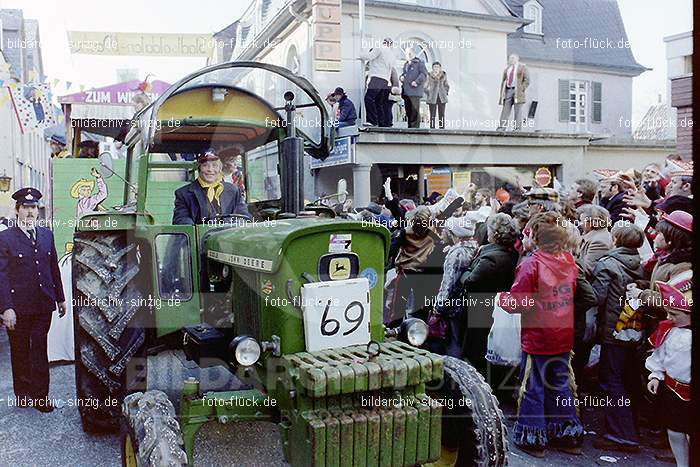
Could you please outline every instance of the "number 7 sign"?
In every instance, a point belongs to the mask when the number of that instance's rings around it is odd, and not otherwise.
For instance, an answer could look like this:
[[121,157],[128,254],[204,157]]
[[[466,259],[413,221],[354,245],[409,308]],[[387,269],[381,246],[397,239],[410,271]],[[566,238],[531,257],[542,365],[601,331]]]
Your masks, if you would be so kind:
[[370,315],[369,283],[366,277],[339,281],[310,283],[302,286],[301,293],[306,350],[311,351],[343,347],[360,344],[366,344],[371,340],[369,331]]

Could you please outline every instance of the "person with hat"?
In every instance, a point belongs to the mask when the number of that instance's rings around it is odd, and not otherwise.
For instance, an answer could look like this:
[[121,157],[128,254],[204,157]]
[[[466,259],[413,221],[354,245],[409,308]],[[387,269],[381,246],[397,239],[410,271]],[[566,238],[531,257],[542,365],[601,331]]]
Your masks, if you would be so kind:
[[[78,200],[76,207],[76,215],[79,220],[84,215],[96,211],[101,203],[108,198],[108,188],[100,172],[94,166],[90,173],[96,180],[90,180],[82,178],[77,181],[72,185],[70,193],[71,197]],[[97,186],[97,192],[93,194],[94,186]]]
[[660,222],[656,226],[656,235],[654,239],[654,248],[656,252],[656,263],[653,267],[649,281],[637,281],[637,286],[628,291],[632,298],[639,298],[645,308],[647,320],[645,326],[648,332],[653,331],[657,324],[664,315],[665,311],[661,305],[661,296],[657,286],[658,282],[666,282],[672,277],[692,269],[693,223],[693,216],[684,211],[679,210],[667,215],[663,215]]
[[34,188],[22,188],[13,194],[17,221],[16,225],[0,232],[0,310],[4,324],[7,328],[10,342],[14,392],[18,407],[33,407],[42,412],[51,412],[54,407],[48,399],[49,385],[49,369],[47,349],[47,338],[53,312],[58,304],[60,318],[66,315],[65,300],[53,235],[49,229],[37,225],[38,207],[42,194]]
[[668,319],[661,322],[656,331],[648,340],[654,350],[646,360],[645,366],[649,371],[647,390],[659,398],[661,424],[667,431],[668,438],[677,466],[689,466],[689,436],[693,428],[691,398],[691,352],[692,340],[691,321],[692,299],[692,271],[686,271],[673,277],[667,282],[658,282],[657,284]]
[[341,128],[356,125],[357,115],[354,103],[348,98],[343,88],[337,86],[331,96],[334,102],[337,103],[337,109],[335,117],[335,122],[337,128]]
[[183,187],[176,190],[172,224],[179,225],[189,225],[202,224],[209,220],[232,215],[238,215],[250,218],[250,214],[238,188],[230,183],[223,181],[222,164],[217,154],[212,148],[198,156],[199,172],[197,180]]
[[559,201],[560,200],[558,192],[552,188],[535,187],[524,194],[527,203],[531,217],[538,213],[549,212],[560,212],[561,208]]

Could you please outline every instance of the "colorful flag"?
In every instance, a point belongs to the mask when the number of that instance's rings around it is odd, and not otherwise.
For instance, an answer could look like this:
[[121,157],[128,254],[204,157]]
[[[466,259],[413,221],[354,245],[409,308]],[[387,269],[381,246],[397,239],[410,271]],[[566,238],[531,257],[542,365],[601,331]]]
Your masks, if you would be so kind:
[[10,95],[21,130],[24,133],[35,130],[41,130],[57,124],[50,100],[50,89],[48,84],[30,84],[23,87],[14,86],[10,91]]

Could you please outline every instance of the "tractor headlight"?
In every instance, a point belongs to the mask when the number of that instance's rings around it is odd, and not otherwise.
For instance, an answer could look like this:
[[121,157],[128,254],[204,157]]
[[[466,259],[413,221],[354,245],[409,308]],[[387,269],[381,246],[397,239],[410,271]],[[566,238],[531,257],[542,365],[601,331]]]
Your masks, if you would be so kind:
[[255,364],[259,359],[261,355],[261,345],[254,339],[247,336],[238,336],[233,340],[229,346],[229,348],[234,358],[234,363],[243,366],[250,366]]
[[428,336],[428,326],[423,320],[416,318],[408,318],[401,325],[399,335],[400,339],[416,347],[421,346],[426,340]]

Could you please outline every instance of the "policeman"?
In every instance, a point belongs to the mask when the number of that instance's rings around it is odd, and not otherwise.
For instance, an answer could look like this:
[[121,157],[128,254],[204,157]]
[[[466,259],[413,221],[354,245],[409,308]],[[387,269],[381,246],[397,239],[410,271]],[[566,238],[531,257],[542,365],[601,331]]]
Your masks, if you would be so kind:
[[48,400],[49,380],[49,370],[47,350],[47,338],[53,311],[58,303],[60,318],[67,312],[52,231],[37,225],[38,207],[42,194],[34,188],[23,188],[11,195],[16,202],[17,223],[0,233],[0,309],[3,321],[7,328],[10,342],[14,392],[19,407],[33,407],[42,412],[53,412],[53,404]]

